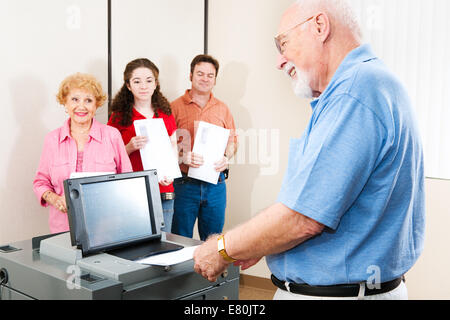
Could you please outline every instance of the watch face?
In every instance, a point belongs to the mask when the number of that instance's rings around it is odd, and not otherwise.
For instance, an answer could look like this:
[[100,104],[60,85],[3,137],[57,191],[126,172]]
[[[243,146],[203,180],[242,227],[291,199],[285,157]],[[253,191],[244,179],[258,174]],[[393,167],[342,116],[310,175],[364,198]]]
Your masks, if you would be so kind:
[[218,241],[218,251],[221,251],[225,249],[224,247],[224,243],[222,238],[221,237]]

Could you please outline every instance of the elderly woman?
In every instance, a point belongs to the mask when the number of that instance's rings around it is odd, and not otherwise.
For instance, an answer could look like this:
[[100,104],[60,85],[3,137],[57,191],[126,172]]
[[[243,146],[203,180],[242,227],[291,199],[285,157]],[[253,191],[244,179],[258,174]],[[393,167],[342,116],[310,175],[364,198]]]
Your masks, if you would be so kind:
[[105,101],[106,97],[99,82],[92,75],[77,73],[68,77],[61,83],[57,98],[58,102],[65,107],[65,110],[69,117],[63,126],[49,133],[45,138],[43,150],[33,185],[33,189],[41,205],[45,207],[50,206],[49,219],[49,226],[52,233],[64,232],[69,230],[68,218],[63,186],[63,181],[69,178],[72,172],[109,172],[120,173],[133,171],[121,135],[117,129],[97,122],[94,118],[96,111]]

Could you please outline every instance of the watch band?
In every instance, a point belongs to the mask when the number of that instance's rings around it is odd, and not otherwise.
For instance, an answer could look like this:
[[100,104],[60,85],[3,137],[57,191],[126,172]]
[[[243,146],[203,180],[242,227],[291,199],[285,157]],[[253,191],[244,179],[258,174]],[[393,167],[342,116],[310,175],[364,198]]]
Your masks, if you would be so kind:
[[236,261],[238,260],[234,259],[227,254],[225,247],[225,241],[224,236],[223,234],[218,237],[218,251],[221,256],[228,262],[232,263]]

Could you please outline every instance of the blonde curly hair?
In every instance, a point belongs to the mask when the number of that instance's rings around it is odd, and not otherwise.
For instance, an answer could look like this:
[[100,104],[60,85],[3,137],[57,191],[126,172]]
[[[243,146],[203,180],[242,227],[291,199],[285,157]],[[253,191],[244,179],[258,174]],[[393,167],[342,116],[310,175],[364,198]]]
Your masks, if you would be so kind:
[[95,96],[97,108],[103,105],[108,97],[104,94],[102,86],[98,80],[93,76],[89,74],[80,73],[76,73],[69,76],[62,81],[57,95],[56,96],[57,100],[61,105],[65,105],[67,97],[72,89],[81,89],[89,92]]

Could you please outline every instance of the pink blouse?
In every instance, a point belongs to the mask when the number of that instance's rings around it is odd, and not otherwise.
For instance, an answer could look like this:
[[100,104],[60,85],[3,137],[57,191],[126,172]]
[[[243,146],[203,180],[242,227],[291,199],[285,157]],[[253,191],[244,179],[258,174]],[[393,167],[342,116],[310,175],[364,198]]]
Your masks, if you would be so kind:
[[[42,198],[43,193],[49,190],[54,192],[59,195],[63,195],[64,191],[63,185],[63,181],[69,178],[72,172],[76,172],[77,166],[77,148],[76,141],[70,136],[69,119],[62,126],[46,135],[40,161],[33,184],[33,189],[37,198],[41,205],[45,207],[49,206],[49,226],[52,233],[64,232],[69,230],[68,218],[66,214],[47,204]],[[82,157],[83,161],[81,166],[82,172],[113,172],[117,173],[132,172],[131,164],[125,149],[121,135],[118,130],[110,126],[104,125],[93,119],[88,141],[85,145]]]
[[81,152],[77,152],[77,157],[76,168],[76,172],[83,172],[83,154],[85,153]]

